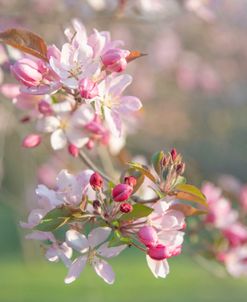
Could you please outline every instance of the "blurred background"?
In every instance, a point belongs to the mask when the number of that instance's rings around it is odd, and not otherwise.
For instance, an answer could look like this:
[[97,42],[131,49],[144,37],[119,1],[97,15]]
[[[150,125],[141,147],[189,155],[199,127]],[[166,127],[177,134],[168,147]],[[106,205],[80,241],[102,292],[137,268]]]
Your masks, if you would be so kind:
[[[186,5],[186,1],[164,0],[137,0],[123,1],[107,0],[0,0],[0,30],[20,26],[38,33],[49,43],[54,43],[59,46],[64,42],[63,30],[72,18],[79,18],[85,25],[90,33],[93,28],[110,31],[114,39],[124,40],[126,49],[138,50],[149,55],[130,64],[127,71],[135,78],[129,91],[138,97],[144,102],[144,109],[140,116],[140,122],[131,136],[127,140],[127,147],[133,155],[144,155],[148,157],[154,152],[161,149],[169,150],[174,146],[183,154],[187,165],[187,176],[190,182],[200,186],[203,180],[215,181],[220,175],[231,175],[241,182],[246,183],[247,153],[246,131],[247,127],[247,40],[246,36],[247,24],[247,2],[243,0],[223,0],[193,1],[204,3],[205,7],[192,6]],[[55,176],[61,168],[69,168],[74,171],[82,166],[62,152],[52,157],[44,146],[31,150],[23,150],[20,146],[22,138],[28,133],[28,125],[20,123],[24,115],[15,108],[10,101],[1,96],[0,109],[0,252],[0,302],[87,301],[196,301],[246,301],[247,289],[247,279],[236,280],[228,277],[220,278],[212,274],[209,267],[202,267],[193,259],[183,256],[171,260],[171,273],[166,280],[155,280],[148,270],[144,258],[137,252],[128,251],[116,260],[112,261],[117,277],[116,285],[110,287],[102,283],[89,267],[78,281],[71,285],[64,285],[62,281],[67,271],[59,264],[47,264],[38,245],[24,240],[25,230],[20,229],[19,220],[26,220],[28,211],[36,201],[34,191],[37,183],[42,182],[53,185]],[[14,81],[7,74],[8,67],[3,53],[0,57],[0,83]]]

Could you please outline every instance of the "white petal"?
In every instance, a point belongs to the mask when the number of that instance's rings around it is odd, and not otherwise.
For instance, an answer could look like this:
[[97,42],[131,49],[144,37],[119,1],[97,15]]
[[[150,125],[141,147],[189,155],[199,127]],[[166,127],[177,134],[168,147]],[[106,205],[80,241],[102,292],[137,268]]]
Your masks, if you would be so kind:
[[119,111],[121,111],[121,113],[126,114],[134,112],[140,110],[142,108],[142,104],[140,100],[136,97],[132,96],[124,96],[120,98],[120,102]]
[[88,238],[89,244],[91,248],[93,248],[104,242],[109,236],[111,232],[111,228],[107,227],[99,227],[94,229],[89,233]]
[[112,268],[105,260],[95,257],[93,262],[92,264],[94,269],[98,276],[100,276],[105,282],[109,284],[113,284],[115,280],[115,274],[112,269]]
[[57,254],[57,249],[51,246],[52,247],[48,248],[45,254],[45,257],[49,260],[47,261],[53,262],[57,262],[59,261],[58,252]]
[[75,185],[76,181],[75,176],[69,173],[68,172],[68,171],[64,169],[62,170],[61,170],[57,176],[56,180],[58,191],[64,191],[68,189],[69,188],[71,188]]
[[92,121],[94,117],[94,111],[91,106],[92,105],[81,105],[73,114],[71,121],[72,125],[80,127],[80,126],[84,126]]
[[87,256],[81,256],[74,260],[72,264],[70,266],[69,271],[64,281],[65,281],[66,284],[70,284],[71,283],[76,279],[79,277],[85,266],[87,261]]
[[148,265],[153,274],[156,278],[161,277],[161,278],[165,278],[169,272],[169,267],[168,263],[166,259],[162,260],[155,260],[151,258],[147,255],[146,258]]
[[109,130],[111,131],[114,136],[119,137],[120,137],[121,133],[121,127],[122,125],[120,117],[118,113],[118,112],[112,110],[104,106],[104,111],[105,119],[108,125]]
[[62,204],[64,202],[61,200],[59,200],[57,195],[55,191],[48,188],[44,185],[38,185],[38,186],[35,192],[36,192],[37,195],[42,198],[45,198],[48,203],[47,207],[50,209],[57,206]]
[[65,147],[67,143],[67,139],[65,134],[63,130],[61,129],[59,129],[57,130],[51,134],[50,140],[52,148],[55,150],[57,150],[61,149]]
[[45,241],[46,240],[50,240],[52,242],[56,242],[54,235],[50,232],[35,231],[30,234],[26,235],[26,239],[37,240]]
[[38,120],[37,123],[37,130],[40,130],[38,131],[49,133],[54,131],[60,126],[60,122],[56,117],[52,116],[48,116]]
[[107,258],[115,257],[119,255],[127,246],[128,245],[123,245],[115,247],[108,247],[109,242],[106,242],[97,249],[97,254],[100,256]]
[[113,96],[117,96],[121,95],[124,90],[125,90],[127,86],[131,84],[132,80],[132,78],[131,76],[127,74],[124,74],[119,76],[111,78],[110,86],[109,90],[109,94],[112,94]]
[[87,252],[89,248],[89,243],[85,235],[82,234],[75,230],[68,230],[66,233],[66,243],[71,247],[77,251],[83,253]]
[[170,231],[162,231],[158,233],[159,242],[166,246],[178,246],[182,244],[183,242],[184,233],[180,231],[176,231],[172,230]]

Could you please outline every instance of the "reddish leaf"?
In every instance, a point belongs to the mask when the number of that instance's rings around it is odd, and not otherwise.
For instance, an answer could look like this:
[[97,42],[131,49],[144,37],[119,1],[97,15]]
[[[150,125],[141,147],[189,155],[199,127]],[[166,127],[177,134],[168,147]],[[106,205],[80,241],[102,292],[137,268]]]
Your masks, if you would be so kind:
[[146,56],[147,54],[142,53],[139,51],[131,51],[129,55],[127,56],[126,60],[128,63],[134,60],[143,56]]
[[190,205],[177,203],[177,204],[172,205],[170,208],[176,210],[180,211],[186,216],[194,216],[198,215],[205,214],[208,212],[204,210],[197,209],[191,206]]
[[35,34],[31,32],[24,29],[20,29],[12,28],[14,29],[9,29],[3,32],[0,32],[0,42],[4,43],[18,49],[23,52],[34,56],[44,60],[47,61],[47,46],[45,42],[42,38]]

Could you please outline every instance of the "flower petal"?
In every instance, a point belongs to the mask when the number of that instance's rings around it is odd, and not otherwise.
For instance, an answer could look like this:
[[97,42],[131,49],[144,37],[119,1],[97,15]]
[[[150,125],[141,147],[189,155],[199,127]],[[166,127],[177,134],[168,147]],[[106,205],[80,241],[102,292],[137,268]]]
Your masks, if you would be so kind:
[[109,284],[113,284],[115,280],[115,274],[112,269],[112,268],[105,260],[95,257],[93,262],[92,264],[94,269],[98,276],[102,278],[105,282]]
[[93,248],[104,242],[109,236],[111,232],[111,228],[107,227],[99,227],[94,229],[89,233],[88,238],[89,244],[91,248]]
[[142,104],[140,100],[136,97],[132,96],[124,96],[120,98],[120,104],[118,108],[118,109],[121,113],[126,114],[140,110],[142,108]]
[[68,245],[77,251],[83,253],[87,252],[89,248],[89,243],[85,235],[82,234],[75,230],[70,230],[66,232],[66,241]]
[[54,131],[60,126],[60,122],[56,117],[52,116],[48,116],[38,120],[37,123],[37,130],[38,130],[42,132],[49,133]]
[[112,78],[110,83],[109,94],[113,95],[114,96],[118,96],[122,94],[122,93],[126,88],[126,87],[130,85],[132,81],[132,77],[131,76],[127,74],[125,74],[115,77]]
[[161,277],[161,278],[165,278],[169,272],[169,267],[168,263],[166,259],[162,260],[155,260],[150,257],[147,254],[146,258],[148,265],[153,274],[156,278]]
[[65,147],[67,143],[67,139],[65,134],[63,130],[61,129],[57,129],[59,130],[54,131],[51,135],[50,139],[51,145],[54,150],[58,150],[63,148]]
[[121,131],[122,125],[120,117],[118,113],[118,112],[115,111],[108,108],[104,106],[104,111],[105,119],[108,125],[108,127],[114,136],[118,137],[121,135]]
[[70,266],[69,271],[64,281],[66,284],[70,284],[71,283],[79,277],[85,266],[87,261],[87,257],[85,256],[81,256],[74,260],[73,262]]
[[123,245],[115,247],[108,247],[108,242],[106,242],[97,249],[97,254],[100,256],[107,258],[115,257],[119,255],[127,246],[128,245]]

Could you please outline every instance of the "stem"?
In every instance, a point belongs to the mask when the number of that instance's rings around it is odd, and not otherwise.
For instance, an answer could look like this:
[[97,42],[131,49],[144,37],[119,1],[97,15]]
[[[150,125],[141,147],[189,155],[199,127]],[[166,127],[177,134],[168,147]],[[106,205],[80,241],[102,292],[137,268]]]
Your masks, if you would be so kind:
[[139,246],[133,242],[131,242],[131,245],[137,248],[146,253],[146,249],[143,248]]
[[113,182],[113,180],[112,180],[102,171],[91,161],[85,153],[81,150],[79,154],[80,159],[84,162],[84,164],[96,172],[98,172],[106,181],[110,181]]

